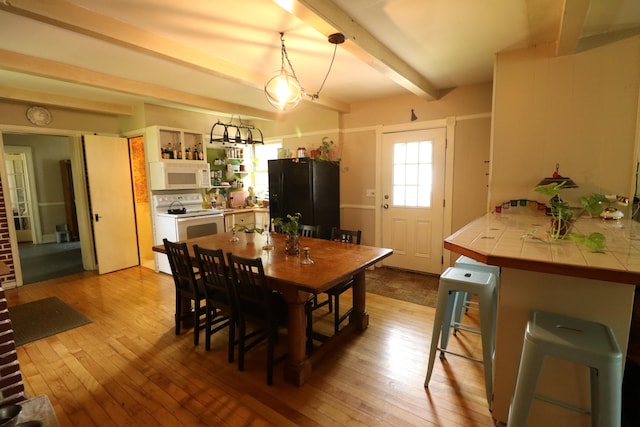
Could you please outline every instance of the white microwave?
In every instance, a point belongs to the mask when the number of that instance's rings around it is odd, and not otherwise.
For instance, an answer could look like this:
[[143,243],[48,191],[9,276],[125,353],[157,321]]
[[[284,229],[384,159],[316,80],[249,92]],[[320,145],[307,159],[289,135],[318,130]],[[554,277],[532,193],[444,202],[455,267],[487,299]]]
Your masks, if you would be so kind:
[[210,175],[209,164],[204,162],[196,162],[184,160],[164,160],[166,161],[151,162],[149,163],[151,190],[174,190],[191,189],[210,188]]

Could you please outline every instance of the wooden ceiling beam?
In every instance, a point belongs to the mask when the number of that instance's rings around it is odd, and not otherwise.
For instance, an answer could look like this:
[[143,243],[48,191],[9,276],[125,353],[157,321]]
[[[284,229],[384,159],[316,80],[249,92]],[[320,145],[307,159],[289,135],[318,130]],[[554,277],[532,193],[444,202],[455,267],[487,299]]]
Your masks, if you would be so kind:
[[560,56],[573,54],[577,52],[578,47],[589,8],[591,0],[565,0],[560,25],[556,49],[556,55]]
[[118,77],[54,61],[29,56],[6,50],[0,50],[0,68],[3,69],[75,84],[79,84],[87,86],[145,98],[148,102],[159,101],[162,105],[173,104],[200,108],[206,111],[233,114],[240,114],[244,116],[269,120],[277,120],[276,113],[217,100],[161,86]]
[[61,107],[67,109],[95,112],[96,113],[112,115],[131,116],[134,112],[133,106],[124,104],[101,102],[52,93],[38,92],[20,89],[14,87],[0,86],[0,99],[23,102],[40,105]]
[[319,0],[272,0],[277,4],[326,36],[336,32],[340,32],[345,35],[346,40],[342,47],[370,66],[387,76],[398,84],[421,98],[429,100],[438,99],[441,95],[440,91],[426,78],[398,56],[341,9],[333,1]]
[[[11,0],[11,2],[0,1],[0,10],[19,15],[114,44],[176,64],[200,71],[221,78],[236,82],[249,87],[262,89],[268,77],[199,50],[124,22],[96,13],[63,0]],[[313,101],[313,103],[340,112],[350,112],[350,105],[338,100],[325,97]]]

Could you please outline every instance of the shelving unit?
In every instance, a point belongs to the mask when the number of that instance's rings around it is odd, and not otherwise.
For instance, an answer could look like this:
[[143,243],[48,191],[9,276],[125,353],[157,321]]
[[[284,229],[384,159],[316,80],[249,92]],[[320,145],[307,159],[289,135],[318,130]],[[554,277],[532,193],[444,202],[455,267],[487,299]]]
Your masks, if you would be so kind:
[[[243,148],[227,147],[215,147],[211,148],[207,148],[207,156],[212,174],[212,188],[235,189],[242,189],[233,185],[242,180],[250,171],[245,169],[246,165]],[[230,185],[224,185],[225,182]]]
[[149,162],[164,160],[199,161],[206,161],[207,157],[206,149],[204,147],[204,135],[198,132],[181,129],[156,126],[152,126],[146,129],[145,139],[146,155]]

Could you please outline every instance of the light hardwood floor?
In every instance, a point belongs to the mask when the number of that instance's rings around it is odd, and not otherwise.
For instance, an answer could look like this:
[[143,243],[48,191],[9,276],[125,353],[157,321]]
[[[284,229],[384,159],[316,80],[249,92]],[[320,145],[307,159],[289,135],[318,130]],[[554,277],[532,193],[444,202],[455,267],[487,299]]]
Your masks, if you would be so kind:
[[[342,349],[324,358],[303,387],[295,387],[283,381],[281,366],[276,369],[273,386],[266,386],[263,347],[248,352],[245,371],[239,372],[236,365],[227,363],[226,350],[227,332],[214,335],[210,352],[205,352],[204,343],[194,348],[191,329],[176,337],[173,330],[174,294],[171,278],[142,267],[137,267],[101,276],[83,273],[6,291],[9,306],[55,295],[92,319],[93,323],[19,347],[18,356],[27,392],[30,396],[48,394],[62,426],[441,426],[494,426],[486,403],[481,364],[451,356],[443,363],[437,358],[429,390],[423,387],[435,309],[367,293],[370,324],[367,330],[354,336]],[[476,335],[463,334],[450,345],[481,355],[480,341]],[[316,312],[315,327],[328,329],[330,317],[321,309]]]

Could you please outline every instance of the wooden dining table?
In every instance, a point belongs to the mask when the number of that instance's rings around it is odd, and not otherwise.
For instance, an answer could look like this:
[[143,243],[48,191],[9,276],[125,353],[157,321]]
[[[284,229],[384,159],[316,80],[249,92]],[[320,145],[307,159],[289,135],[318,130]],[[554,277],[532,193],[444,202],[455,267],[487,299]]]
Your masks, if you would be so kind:
[[[227,253],[248,258],[261,258],[270,287],[282,293],[288,305],[288,342],[287,359],[284,369],[285,380],[295,385],[301,386],[310,378],[313,365],[329,351],[342,343],[351,332],[366,330],[370,319],[366,311],[365,269],[379,262],[393,253],[391,249],[352,244],[314,238],[300,237],[300,255],[286,255],[285,250],[285,235],[273,232],[269,236],[273,249],[263,249],[267,243],[267,235],[254,233],[254,242],[247,241],[246,233],[237,233],[239,241],[231,242],[232,233],[224,233],[185,240],[193,257],[193,248],[196,244],[203,248],[220,249]],[[311,294],[321,294],[334,286],[352,278],[354,279],[353,290],[353,308],[348,324],[336,335],[329,337],[309,355],[306,351],[306,319],[305,304]],[[301,263],[305,258],[303,248],[308,248],[313,264]],[[152,247],[155,252],[166,253],[163,245]]]

